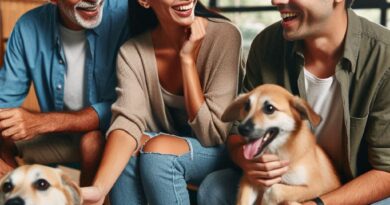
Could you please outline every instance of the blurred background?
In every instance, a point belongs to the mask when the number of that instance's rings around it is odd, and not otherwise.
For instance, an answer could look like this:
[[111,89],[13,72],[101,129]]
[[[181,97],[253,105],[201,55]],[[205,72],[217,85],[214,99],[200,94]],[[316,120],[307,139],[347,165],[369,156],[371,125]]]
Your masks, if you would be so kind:
[[[275,22],[280,20],[280,15],[271,4],[271,0],[200,0],[207,6],[220,12],[232,20],[240,29],[242,33],[244,41],[244,51],[247,55],[251,43],[254,37],[265,27]],[[7,40],[17,19],[25,12],[35,7],[48,2],[47,0],[0,0],[0,35],[1,39],[0,52],[0,65],[1,67]],[[356,0],[352,8],[360,15],[374,22],[390,28],[390,0]]]

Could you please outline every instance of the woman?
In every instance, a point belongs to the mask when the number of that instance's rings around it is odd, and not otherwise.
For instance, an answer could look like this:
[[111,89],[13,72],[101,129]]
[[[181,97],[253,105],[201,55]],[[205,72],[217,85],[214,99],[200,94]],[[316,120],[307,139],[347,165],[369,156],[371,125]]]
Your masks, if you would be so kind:
[[[105,152],[93,187],[83,189],[83,194],[86,201],[97,201],[101,202],[119,176],[110,196],[112,205],[123,204],[145,204],[145,194],[148,204],[189,204],[189,197],[186,187],[187,182],[199,184],[207,174],[226,165],[228,157],[223,146],[231,125],[220,120],[223,111],[237,94],[241,64],[241,36],[239,31],[223,17],[206,9],[201,3],[193,0],[186,1],[170,0],[132,0],[129,6],[131,31],[135,35],[121,47],[118,57],[117,73],[118,79],[118,98],[112,108],[113,114],[112,124],[109,130]],[[153,137],[145,144],[139,156],[137,151],[149,137]]]

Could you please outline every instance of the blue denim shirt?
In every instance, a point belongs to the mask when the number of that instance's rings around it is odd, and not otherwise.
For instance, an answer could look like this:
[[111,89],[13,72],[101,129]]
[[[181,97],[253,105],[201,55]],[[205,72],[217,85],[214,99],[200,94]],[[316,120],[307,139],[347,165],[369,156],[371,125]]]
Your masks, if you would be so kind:
[[[67,67],[59,29],[60,21],[58,7],[52,4],[46,4],[27,13],[18,20],[10,37],[8,44],[3,67],[0,71],[0,108],[19,107],[28,93],[31,81],[32,81],[37,94],[41,112],[64,111],[64,79]],[[128,14],[128,0],[106,0],[104,6],[102,23],[96,28],[86,31],[87,45],[87,49],[85,66],[86,94],[85,98],[87,106],[91,106],[98,114],[100,122],[100,129],[105,132],[108,127],[111,116],[111,112],[110,108],[116,97],[115,91],[116,81],[115,69],[117,52],[119,48],[129,37]]]

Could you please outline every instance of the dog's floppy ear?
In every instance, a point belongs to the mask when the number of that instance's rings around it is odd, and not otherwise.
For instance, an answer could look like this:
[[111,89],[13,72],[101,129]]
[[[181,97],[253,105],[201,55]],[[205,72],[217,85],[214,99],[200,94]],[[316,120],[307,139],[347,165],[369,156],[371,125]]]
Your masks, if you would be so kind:
[[303,118],[309,120],[309,121],[312,125],[314,127],[318,126],[321,121],[321,117],[316,113],[306,101],[296,96],[294,96],[293,103],[293,107],[299,112],[302,117]]
[[249,93],[245,93],[247,94],[240,94],[225,110],[221,118],[221,120],[225,122],[229,122],[237,120],[241,120],[241,109],[243,109],[244,105],[249,99]]
[[62,183],[63,183],[65,189],[69,195],[69,196],[72,201],[71,205],[81,205],[82,203],[81,191],[79,187],[76,183],[71,180],[67,175],[63,174],[61,174]]

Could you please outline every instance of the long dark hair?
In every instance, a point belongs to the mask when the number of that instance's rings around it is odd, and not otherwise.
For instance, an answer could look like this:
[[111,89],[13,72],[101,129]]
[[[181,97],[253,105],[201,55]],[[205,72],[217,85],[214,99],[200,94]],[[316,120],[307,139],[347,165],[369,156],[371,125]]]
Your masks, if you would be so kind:
[[[146,9],[140,5],[137,0],[129,0],[129,18],[131,37],[135,36],[140,34],[150,29],[155,28],[158,24],[158,20],[154,12],[151,8]],[[199,16],[207,18],[211,17],[214,18],[219,18],[229,20],[229,19],[218,13],[209,9],[198,0],[197,1],[195,11],[195,16]]]

